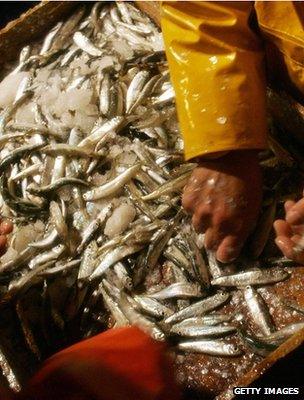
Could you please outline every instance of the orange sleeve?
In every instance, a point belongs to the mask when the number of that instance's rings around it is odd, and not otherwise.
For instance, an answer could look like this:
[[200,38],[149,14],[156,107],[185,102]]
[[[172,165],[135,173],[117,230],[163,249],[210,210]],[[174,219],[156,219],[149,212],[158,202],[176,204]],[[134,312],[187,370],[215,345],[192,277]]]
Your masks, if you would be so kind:
[[18,400],[93,400],[179,400],[180,396],[178,387],[174,379],[173,364],[167,353],[166,345],[155,341],[137,328],[131,327],[110,330],[94,337],[76,344],[52,356],[42,367],[29,383],[22,393],[18,396]]
[[172,81],[176,92],[176,101],[179,121],[185,144],[185,155],[187,159],[210,153],[240,149],[258,149],[266,147],[266,88],[264,75],[263,52],[258,38],[249,26],[249,20],[253,7],[253,2],[224,2],[164,1],[162,5],[162,28]]

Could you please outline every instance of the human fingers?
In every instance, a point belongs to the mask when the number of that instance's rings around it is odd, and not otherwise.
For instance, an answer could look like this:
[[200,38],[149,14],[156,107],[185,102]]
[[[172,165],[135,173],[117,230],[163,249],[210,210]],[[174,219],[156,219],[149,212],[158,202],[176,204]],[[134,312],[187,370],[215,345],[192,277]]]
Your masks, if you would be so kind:
[[[212,228],[213,229],[209,228],[205,235],[205,246],[214,251],[216,251],[220,245],[224,240],[223,249],[229,253],[230,241],[232,241],[231,246],[241,248],[243,244],[247,238],[252,228],[253,218],[245,217],[244,213],[236,210],[225,207],[218,207],[212,212],[209,213],[212,214]],[[238,246],[235,246],[234,240],[232,240],[232,237],[236,237],[239,244]],[[229,247],[226,247],[225,243],[225,237],[229,237],[227,245]],[[240,251],[236,250],[235,252],[238,256],[239,252]]]
[[300,200],[294,205],[294,206],[290,208],[286,214],[286,221],[290,224],[295,225],[299,225],[304,223],[304,198]]
[[214,251],[216,251],[220,243],[224,238],[225,236],[225,232],[218,229],[218,227],[211,226],[206,230],[204,240],[204,244],[207,250]]
[[235,210],[231,211],[231,209],[224,204],[224,205],[219,202],[216,207],[209,207],[209,213],[211,221],[209,224],[209,228],[205,234],[205,245],[207,249],[211,250],[216,251],[221,241],[229,234],[236,230],[236,222],[242,220],[235,212]]
[[276,220],[273,225],[274,225],[274,227],[276,234],[277,237],[281,236],[285,236],[289,237],[292,235],[292,231],[290,225],[284,220]]
[[204,233],[210,227],[211,223],[211,216],[209,207],[203,204],[199,205],[195,208],[194,213],[192,217],[192,224],[195,230],[200,233]]
[[184,209],[188,212],[192,214],[194,213],[197,202],[198,192],[198,190],[195,190],[192,186],[188,185],[187,184],[184,188],[182,196],[182,205]]
[[304,234],[304,224],[300,225],[291,225],[291,229],[293,234],[298,235],[299,235],[303,236]]
[[291,238],[291,239],[294,244],[293,251],[296,253],[302,253],[300,252],[304,251],[304,236],[300,234],[294,234]]
[[5,253],[7,241],[7,237],[4,235],[0,235],[0,255],[3,255]]
[[294,234],[304,235],[304,225],[291,225],[287,222],[284,220],[278,220],[274,222],[274,227],[276,234],[276,236],[286,236],[290,237]]
[[[294,262],[303,263],[304,261],[304,248],[298,244],[293,241],[290,237],[282,236],[278,236],[275,240],[275,242],[286,258],[290,259],[296,261]],[[294,237],[292,238],[296,240]]]
[[286,257],[290,259],[293,259],[293,248],[294,244],[291,239],[290,237],[284,236],[278,236],[275,240],[276,245],[277,245],[284,255]]
[[0,223],[0,235],[8,234],[12,232],[13,228],[13,224],[12,222],[8,220],[5,220]]
[[296,203],[296,202],[291,200],[287,200],[284,205],[285,212],[287,213]]
[[225,237],[218,247],[216,254],[216,257],[220,262],[225,263],[231,262],[235,260],[239,255],[243,246],[244,242],[243,237],[240,235],[232,235]]

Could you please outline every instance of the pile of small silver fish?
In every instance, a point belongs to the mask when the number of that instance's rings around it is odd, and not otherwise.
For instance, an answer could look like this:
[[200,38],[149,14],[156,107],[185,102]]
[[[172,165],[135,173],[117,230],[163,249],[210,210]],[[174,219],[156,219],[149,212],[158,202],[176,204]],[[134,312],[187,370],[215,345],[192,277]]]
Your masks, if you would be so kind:
[[[295,332],[304,327],[304,321],[277,329],[258,287],[288,280],[289,274],[285,268],[259,268],[258,264],[248,263],[233,269],[222,266],[202,246],[202,236],[194,232],[189,217],[181,208],[181,191],[196,164],[183,161],[183,142],[179,134],[175,110],[174,96],[159,30],[146,15],[129,3],[115,2],[78,8],[69,19],[55,25],[42,42],[23,48],[17,65],[10,69],[5,81],[17,82],[14,94],[0,112],[0,141],[1,213],[16,224],[7,253],[0,261],[0,304],[3,311],[12,306],[28,350],[39,360],[72,341],[91,336],[111,326],[137,325],[157,340],[168,340],[180,351],[201,353],[219,356],[238,356],[248,350],[264,357]],[[231,300],[230,290],[240,290],[256,328],[255,332],[240,327],[236,317],[220,310]],[[267,222],[254,242],[259,245],[253,252],[257,258],[262,252],[268,239],[272,220]],[[18,391],[19,383],[2,351],[0,364],[11,386]],[[266,207],[267,215],[274,217],[275,208],[273,200]],[[237,336],[243,340],[240,347],[233,339]],[[36,307],[35,316],[31,315],[31,304]]]

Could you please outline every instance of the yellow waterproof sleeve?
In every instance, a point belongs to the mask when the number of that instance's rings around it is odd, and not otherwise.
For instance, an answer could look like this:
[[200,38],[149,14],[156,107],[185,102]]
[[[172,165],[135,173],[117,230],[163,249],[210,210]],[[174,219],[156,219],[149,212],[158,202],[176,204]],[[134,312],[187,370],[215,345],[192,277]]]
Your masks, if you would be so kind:
[[[272,2],[264,1],[256,1],[255,6],[259,25],[267,42],[277,47],[278,53],[274,53],[276,60],[268,60],[270,68],[276,66],[276,71],[270,71],[270,73],[274,72],[276,79],[283,81],[287,78],[304,96],[304,32],[303,28],[304,20],[304,11],[303,2],[287,1],[276,1]],[[282,73],[282,69],[277,67],[280,63],[283,67],[286,77]]]
[[176,100],[180,126],[185,142],[185,155],[186,159],[221,151],[241,149],[258,149],[266,147],[266,108],[265,104],[266,92],[263,61],[263,53],[259,40],[249,26],[249,18],[253,8],[253,2],[209,2],[175,1],[162,3],[162,27],[171,76],[176,94]]

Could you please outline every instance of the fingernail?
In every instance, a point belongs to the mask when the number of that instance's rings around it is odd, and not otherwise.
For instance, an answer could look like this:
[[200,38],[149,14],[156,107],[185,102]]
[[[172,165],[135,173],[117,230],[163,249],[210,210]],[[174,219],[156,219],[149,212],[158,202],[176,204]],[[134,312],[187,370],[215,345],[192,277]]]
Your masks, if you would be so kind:
[[239,255],[240,251],[240,248],[238,247],[234,247],[230,246],[225,249],[226,257],[226,263],[230,263],[236,260]]

